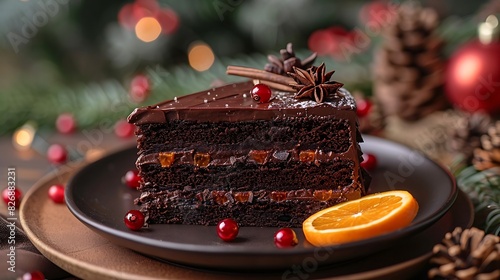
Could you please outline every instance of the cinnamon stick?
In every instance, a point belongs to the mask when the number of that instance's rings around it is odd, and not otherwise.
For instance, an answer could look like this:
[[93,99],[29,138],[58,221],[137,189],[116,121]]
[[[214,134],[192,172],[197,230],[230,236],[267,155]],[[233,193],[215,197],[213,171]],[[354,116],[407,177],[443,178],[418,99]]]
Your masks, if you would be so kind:
[[260,80],[256,79],[255,81],[254,79],[254,85],[257,81],[257,83],[261,83],[266,85],[277,90],[285,91],[289,92],[293,92],[297,91],[293,88],[289,86],[276,83],[270,81]]
[[292,77],[287,77],[277,74],[258,69],[238,66],[228,66],[227,69],[226,74],[231,75],[241,76],[253,79],[258,79],[262,81],[266,81],[277,84],[288,86],[291,84],[296,84]]

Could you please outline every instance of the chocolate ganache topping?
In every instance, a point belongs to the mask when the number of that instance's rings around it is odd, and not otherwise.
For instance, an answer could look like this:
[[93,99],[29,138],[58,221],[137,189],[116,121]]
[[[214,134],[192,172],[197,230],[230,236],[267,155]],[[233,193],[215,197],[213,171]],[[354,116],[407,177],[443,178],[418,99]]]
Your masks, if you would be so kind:
[[351,94],[343,88],[338,89],[339,94],[325,95],[321,103],[311,100],[294,98],[289,92],[279,91],[273,91],[273,98],[267,103],[256,103],[251,97],[249,92],[253,87],[252,81],[248,81],[211,89],[180,97],[154,105],[135,109],[128,118],[129,122],[138,125],[150,123],[164,123],[170,120],[185,120],[218,122],[219,121],[230,121],[271,120],[276,118],[318,116],[331,116],[333,110],[340,118],[355,118],[355,101]]

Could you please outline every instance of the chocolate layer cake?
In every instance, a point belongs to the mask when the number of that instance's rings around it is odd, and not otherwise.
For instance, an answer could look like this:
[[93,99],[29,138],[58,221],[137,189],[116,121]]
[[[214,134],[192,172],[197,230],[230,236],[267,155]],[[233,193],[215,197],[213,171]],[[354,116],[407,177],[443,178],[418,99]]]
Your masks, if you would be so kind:
[[362,140],[357,128],[356,108],[353,97],[344,89],[338,89],[338,95],[326,96],[321,104],[311,100],[298,100],[289,92],[273,91],[273,98],[267,103],[256,103],[249,94],[253,86],[253,82],[244,82],[212,89],[181,97],[149,107],[136,109],[129,117],[129,121],[137,126],[139,156],[136,163],[143,181],[139,189],[142,193],[136,201],[149,218],[149,223],[164,223],[212,225],[225,218],[233,218],[242,226],[281,226],[300,227],[304,219],[315,212],[341,202],[358,198],[365,194],[364,173],[359,165],[362,153],[358,144]]

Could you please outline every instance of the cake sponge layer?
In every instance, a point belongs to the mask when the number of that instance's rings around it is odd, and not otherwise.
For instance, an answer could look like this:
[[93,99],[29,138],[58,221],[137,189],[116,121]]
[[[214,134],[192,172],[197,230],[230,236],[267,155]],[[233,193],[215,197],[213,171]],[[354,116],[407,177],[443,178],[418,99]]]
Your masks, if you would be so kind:
[[303,189],[286,193],[300,196],[296,199],[282,200],[275,200],[272,191],[258,191],[253,193],[251,202],[247,201],[242,202],[238,200],[236,192],[206,191],[201,194],[190,191],[181,191],[152,193],[144,192],[140,198],[136,199],[136,203],[147,209],[148,221],[152,223],[186,224],[195,225],[215,225],[221,220],[228,217],[235,219],[242,226],[265,226],[288,227],[301,227],[302,222],[312,213],[345,201],[361,197],[360,191],[351,190],[343,191],[322,190],[322,192],[331,194],[331,199],[320,201],[325,196],[313,195],[319,190]]
[[343,153],[347,151],[352,144],[350,136],[351,132],[347,120],[326,117],[310,116],[311,117],[277,119],[269,121],[262,120],[235,122],[219,122],[215,125],[211,123],[180,120],[175,120],[159,124],[150,124],[140,125],[137,134],[140,135],[138,142],[138,147],[143,154],[180,149],[195,149],[200,152],[207,152],[217,148],[217,145],[223,145],[241,149],[267,149],[271,148],[292,149],[300,145],[301,149],[319,149],[325,152]]

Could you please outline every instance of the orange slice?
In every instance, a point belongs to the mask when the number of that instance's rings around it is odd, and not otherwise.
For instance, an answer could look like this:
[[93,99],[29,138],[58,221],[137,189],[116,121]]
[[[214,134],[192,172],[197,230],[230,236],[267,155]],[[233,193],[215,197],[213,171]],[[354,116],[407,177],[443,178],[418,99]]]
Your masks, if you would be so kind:
[[394,190],[368,195],[356,200],[345,202],[320,211],[307,218],[303,223],[303,229],[306,239],[312,244],[316,246],[324,246],[350,242],[369,238],[396,230],[404,227],[410,224],[415,217],[418,211],[418,203],[408,191]]

